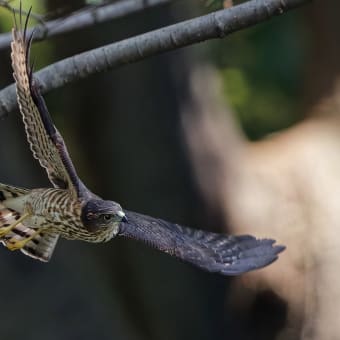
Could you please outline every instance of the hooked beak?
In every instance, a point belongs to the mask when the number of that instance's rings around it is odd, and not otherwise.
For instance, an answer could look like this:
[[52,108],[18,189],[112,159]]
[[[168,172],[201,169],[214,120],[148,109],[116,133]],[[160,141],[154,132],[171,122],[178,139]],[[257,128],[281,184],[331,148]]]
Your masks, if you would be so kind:
[[121,221],[126,223],[127,222],[128,222],[127,218],[124,212],[121,210],[122,211],[118,211],[117,215],[122,219]]

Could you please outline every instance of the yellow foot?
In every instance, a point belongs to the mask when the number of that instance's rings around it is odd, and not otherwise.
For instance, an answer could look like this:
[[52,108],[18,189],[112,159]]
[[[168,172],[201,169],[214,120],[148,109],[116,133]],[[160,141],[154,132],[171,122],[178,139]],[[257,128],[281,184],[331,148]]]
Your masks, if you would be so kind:
[[30,236],[24,239],[17,241],[12,242],[11,239],[7,241],[6,245],[8,249],[12,251],[23,248],[24,246],[38,234],[41,232],[42,228],[39,228]]
[[27,213],[23,215],[11,225],[7,227],[3,228],[0,229],[0,237],[2,237],[6,235],[6,234],[10,232],[19,224],[24,220],[30,216],[31,215]]

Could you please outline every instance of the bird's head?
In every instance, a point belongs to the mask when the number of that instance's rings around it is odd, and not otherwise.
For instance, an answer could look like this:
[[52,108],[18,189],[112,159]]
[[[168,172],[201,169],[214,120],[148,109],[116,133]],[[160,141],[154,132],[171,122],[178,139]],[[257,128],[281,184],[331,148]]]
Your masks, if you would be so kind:
[[125,213],[123,211],[120,205],[116,202],[97,199],[92,199],[87,202],[82,208],[81,219],[84,225],[88,231],[92,232],[96,232],[102,227],[106,227],[122,221],[126,221]]

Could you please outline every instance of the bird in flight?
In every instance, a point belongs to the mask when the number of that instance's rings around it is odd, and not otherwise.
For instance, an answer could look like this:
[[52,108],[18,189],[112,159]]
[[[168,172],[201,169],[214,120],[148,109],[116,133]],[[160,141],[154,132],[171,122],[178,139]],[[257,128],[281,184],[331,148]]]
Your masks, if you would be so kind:
[[28,189],[0,184],[0,241],[10,250],[20,249],[23,253],[33,258],[46,262],[50,260],[59,237],[71,240],[82,240],[90,242],[106,242],[117,236],[121,236],[142,241],[148,245],[174,256],[210,272],[216,272],[226,275],[236,275],[266,266],[276,260],[285,247],[274,245],[275,241],[271,239],[257,239],[250,235],[231,236],[193,229],[123,209],[118,203],[102,199],[87,188],[78,176],[68,153],[64,140],[52,121],[29,62],[30,47],[33,35],[27,36],[28,15],[24,23],[20,14],[20,23],[15,25],[12,31],[11,56],[19,108],[22,115],[28,142],[33,155],[45,170],[53,187],[49,188]]

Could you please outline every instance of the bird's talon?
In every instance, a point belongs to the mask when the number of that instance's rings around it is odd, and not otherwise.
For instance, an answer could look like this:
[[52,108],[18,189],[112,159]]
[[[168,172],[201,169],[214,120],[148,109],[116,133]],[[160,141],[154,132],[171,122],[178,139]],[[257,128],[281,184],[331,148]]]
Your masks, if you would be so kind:
[[27,213],[23,215],[11,225],[7,227],[1,228],[0,231],[0,238],[4,236],[10,232],[19,224],[28,217],[31,215]]
[[21,249],[31,240],[39,233],[40,233],[41,229],[37,229],[32,235],[22,240],[16,241],[10,241],[12,240],[7,241],[6,246],[9,250],[14,251],[20,249]]
[[14,251],[22,248],[25,244],[20,244],[24,242],[23,241],[19,241],[17,242],[12,243],[8,243],[6,244],[7,248],[11,251]]

